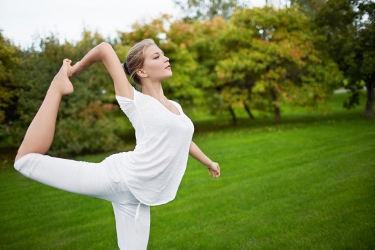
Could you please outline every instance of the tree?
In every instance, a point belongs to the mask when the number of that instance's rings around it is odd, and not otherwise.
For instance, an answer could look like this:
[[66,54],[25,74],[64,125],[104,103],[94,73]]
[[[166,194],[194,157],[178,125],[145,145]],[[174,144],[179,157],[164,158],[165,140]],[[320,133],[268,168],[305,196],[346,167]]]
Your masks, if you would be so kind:
[[364,113],[366,117],[373,117],[374,110],[375,69],[373,66],[375,62],[375,23],[375,2],[368,0],[328,0],[321,8],[316,16],[315,21],[319,29],[325,36],[327,40],[327,50],[331,56],[338,64],[345,75],[346,79],[344,86],[351,91],[352,94],[349,100],[344,103],[345,107],[350,108],[359,104],[360,98],[360,92],[365,84],[367,91],[367,99]]
[[265,110],[272,108],[277,123],[281,121],[281,107],[284,102],[302,106],[313,107],[318,107],[325,103],[328,96],[340,81],[341,76],[335,63],[325,56],[315,45],[324,39],[314,32],[311,20],[294,8],[280,9],[276,10],[270,7],[246,9],[236,11],[231,18],[229,24],[225,27],[219,42],[224,45],[225,57],[219,61],[216,69],[220,80],[218,84],[222,90],[222,95],[225,101],[234,105],[242,105],[247,100],[253,108]]
[[356,51],[358,56],[357,62],[360,66],[360,72],[366,84],[367,94],[367,99],[365,107],[365,117],[374,117],[374,107],[375,99],[374,95],[375,83],[375,40],[375,2],[367,0],[368,1],[354,1],[354,3],[357,7],[359,11],[359,18],[357,19],[359,23],[359,27],[358,46]]
[[233,13],[235,9],[244,6],[244,1],[236,0],[206,0],[202,1],[198,0],[174,0],[175,4],[181,8],[185,15],[185,18],[190,19],[196,19],[201,20],[210,19],[216,16],[221,16],[225,19],[229,19]]
[[[72,95],[64,96],[61,102],[57,121],[55,137],[49,153],[60,156],[75,154],[110,150],[121,146],[119,137],[116,133],[121,125],[110,120],[110,114],[118,108],[113,104],[114,100],[113,94],[108,97],[109,88],[113,92],[113,84],[104,66],[100,64],[94,64],[81,75],[72,79],[75,91]],[[13,124],[12,135],[19,144],[26,130],[42,102],[52,79],[59,69],[64,58],[70,58],[75,62],[79,60],[92,48],[104,40],[99,34],[84,31],[82,40],[74,45],[68,42],[62,43],[53,35],[40,40],[39,48],[32,47],[22,52],[20,58],[21,66],[16,73],[16,80],[20,83],[18,87],[19,97],[17,104],[17,111],[20,118]]]
[[223,112],[229,110],[233,120],[236,120],[235,114],[232,111],[231,106],[223,102],[222,100],[220,87],[216,85],[218,80],[218,76],[215,70],[217,63],[222,57],[225,52],[224,49],[219,41],[220,34],[226,23],[222,16],[218,16],[213,18],[201,21],[197,20],[183,20],[175,21],[170,27],[168,34],[168,38],[176,44],[180,44],[187,49],[192,56],[196,65],[195,69],[190,72],[191,76],[190,83],[194,85],[200,91],[201,95],[195,100],[195,104],[199,104],[201,110],[209,110],[213,115],[223,114]]
[[[197,64],[192,55],[187,48],[186,44],[182,43],[179,36],[184,33],[179,30],[182,26],[177,29],[172,28],[177,26],[175,23],[170,23],[170,16],[166,15],[163,15],[159,18],[155,19],[148,23],[135,23],[133,26],[133,30],[129,32],[120,32],[120,43],[115,45],[116,51],[125,59],[127,52],[134,43],[146,38],[152,38],[170,60],[171,66],[173,70],[173,77],[163,81],[163,87],[165,95],[172,99],[178,100],[183,106],[195,103],[200,103],[202,99],[202,92],[194,80],[194,73],[197,68]],[[165,28],[167,24],[171,26],[170,30],[167,31]]]
[[327,0],[290,0],[290,5],[296,7],[302,12],[306,15],[310,17],[315,17],[317,13],[322,6]]
[[9,137],[9,129],[13,121],[15,121],[18,117],[15,111],[18,97],[17,92],[17,83],[14,78],[14,73],[20,64],[18,56],[20,50],[15,46],[9,40],[5,38],[0,29],[0,123],[0,140],[2,141]]

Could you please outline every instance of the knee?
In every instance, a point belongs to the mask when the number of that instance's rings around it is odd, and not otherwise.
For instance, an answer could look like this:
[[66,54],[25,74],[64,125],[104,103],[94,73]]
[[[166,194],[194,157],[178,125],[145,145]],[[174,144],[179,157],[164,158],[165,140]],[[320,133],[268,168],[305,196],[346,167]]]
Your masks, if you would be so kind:
[[22,153],[18,152],[15,158],[14,164],[14,168],[18,171],[22,173],[23,172],[22,170],[22,166],[25,165],[25,161],[28,161],[25,159],[26,160],[22,159],[28,155],[27,153]]
[[23,152],[21,152],[23,151],[19,149],[17,152],[14,162],[15,163],[21,158],[27,154]]
[[18,171],[20,171],[21,165],[19,161],[19,159],[20,159],[25,155],[23,155],[18,152],[15,158],[14,163],[14,168]]
[[14,161],[15,163],[20,159],[29,154],[34,154],[32,153],[39,154],[43,154],[37,151],[30,151],[23,148],[21,144],[21,146],[18,150]]
[[14,160],[14,163],[16,163],[18,159],[20,159],[22,157],[17,154]]

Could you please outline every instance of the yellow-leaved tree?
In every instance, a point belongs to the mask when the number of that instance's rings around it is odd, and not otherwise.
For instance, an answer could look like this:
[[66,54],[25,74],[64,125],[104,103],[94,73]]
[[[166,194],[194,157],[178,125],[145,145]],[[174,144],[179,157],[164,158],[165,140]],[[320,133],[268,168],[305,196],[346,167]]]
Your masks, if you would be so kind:
[[281,122],[281,108],[283,104],[288,103],[296,105],[305,106],[309,108],[322,107],[333,90],[342,80],[342,76],[336,64],[319,49],[319,45],[324,42],[324,38],[314,31],[311,20],[295,8],[276,9],[267,6],[263,8],[243,9],[235,12],[223,30],[219,42],[224,45],[225,55],[217,64],[216,69],[219,79],[217,83],[221,90],[223,100],[233,105],[248,105],[253,109],[269,110],[273,111],[277,123]]

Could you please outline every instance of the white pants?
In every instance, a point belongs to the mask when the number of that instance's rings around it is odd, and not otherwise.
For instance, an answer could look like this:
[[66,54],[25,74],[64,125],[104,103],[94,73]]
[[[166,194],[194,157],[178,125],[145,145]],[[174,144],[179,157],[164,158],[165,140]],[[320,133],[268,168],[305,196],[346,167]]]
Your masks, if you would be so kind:
[[31,153],[17,160],[14,168],[24,175],[37,181],[56,188],[71,192],[95,197],[111,201],[113,206],[116,222],[116,227],[119,249],[139,250],[146,249],[148,242],[150,227],[150,207],[140,203],[130,191],[125,182],[118,173],[117,166],[113,162],[113,158],[117,155],[112,155],[100,163],[91,163],[57,158],[39,154]]

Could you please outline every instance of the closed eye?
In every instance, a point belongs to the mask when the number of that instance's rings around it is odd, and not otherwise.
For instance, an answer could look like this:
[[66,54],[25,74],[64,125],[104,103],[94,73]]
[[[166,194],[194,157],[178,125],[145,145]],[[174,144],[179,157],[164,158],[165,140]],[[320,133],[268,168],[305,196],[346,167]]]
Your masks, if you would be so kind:
[[[156,56],[152,59],[156,59],[160,58],[160,53],[159,52],[157,52],[153,54]],[[164,52],[162,51],[161,50],[161,54],[164,55]]]

